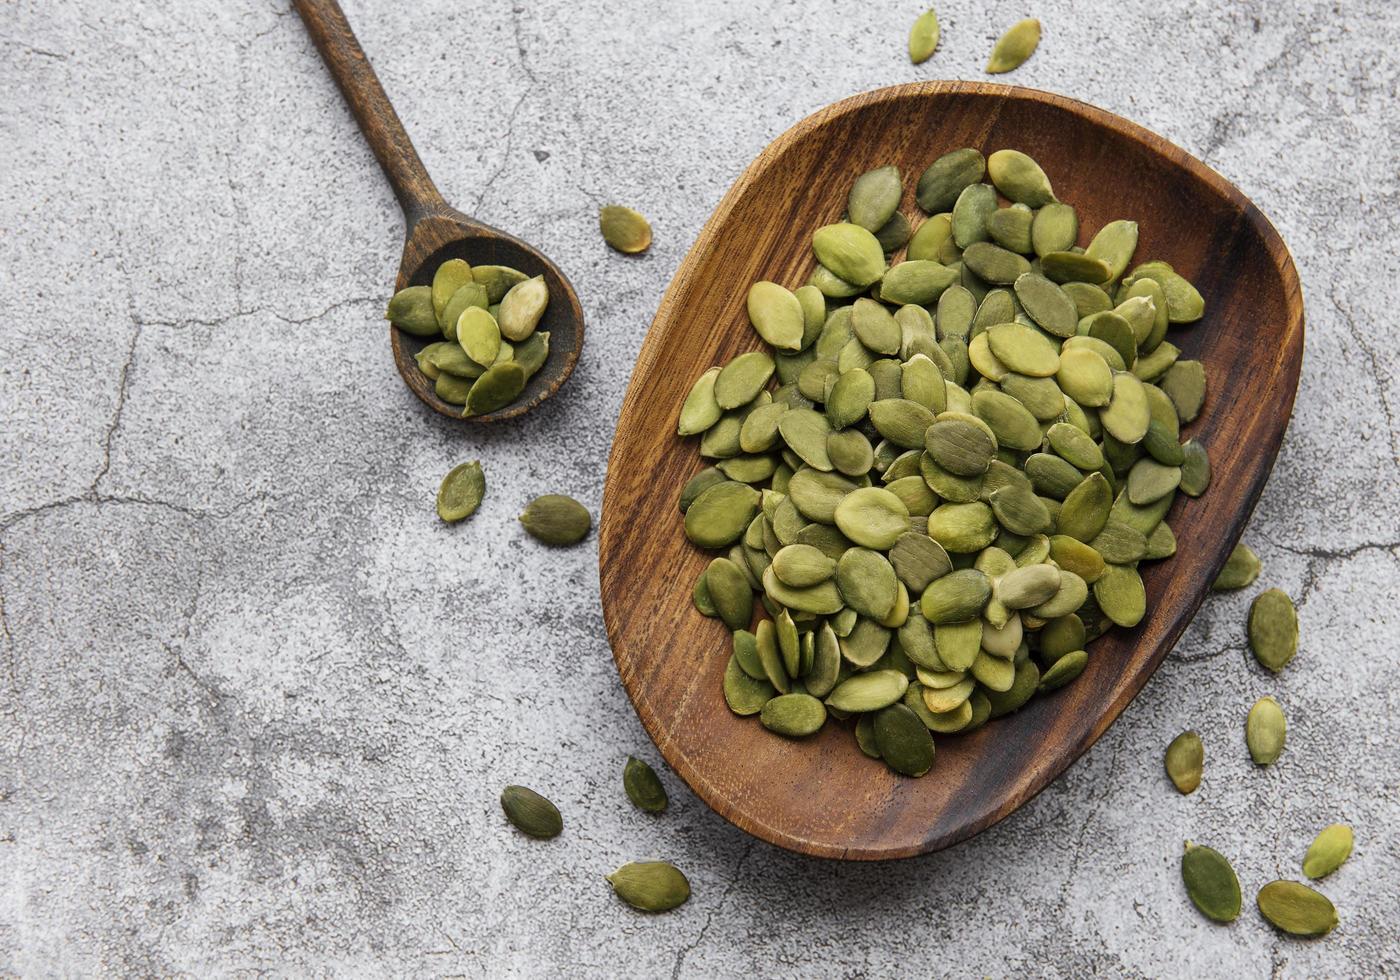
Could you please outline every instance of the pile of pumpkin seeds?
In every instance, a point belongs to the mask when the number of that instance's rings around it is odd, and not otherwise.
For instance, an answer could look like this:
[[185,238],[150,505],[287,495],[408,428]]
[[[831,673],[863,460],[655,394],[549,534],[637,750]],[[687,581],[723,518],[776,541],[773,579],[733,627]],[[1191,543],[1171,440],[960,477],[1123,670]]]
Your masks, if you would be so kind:
[[1179,493],[1199,496],[1211,480],[1207,451],[1180,431],[1199,414],[1205,398],[1205,371],[1167,339],[1169,327],[1199,321],[1205,304],[1193,285],[1161,259],[1133,264],[1139,226],[1129,219],[1110,221],[1081,246],[1078,212],[1056,197],[1047,174],[1024,152],[962,148],[936,159],[917,181],[918,224],[898,210],[905,186],[893,165],[858,176],[849,190],[845,219],[813,232],[814,272],[798,289],[761,280],[747,291],[748,320],[769,349],[749,351],[701,373],[679,411],[678,434],[698,438],[699,455],[713,462],[691,477],[679,496],[686,534],[697,546],[718,552],[693,587],[694,604],[732,630],[732,650],[722,686],[730,708],[789,738],[811,735],[831,716],[853,720],[859,748],[909,776],[931,767],[935,734],[965,733],[1075,679],[1087,667],[1089,642],[1115,624],[1132,628],[1148,613],[1139,563],[1169,558],[1177,547],[1165,516]]
[[497,265],[472,265],[461,259],[450,259],[438,266],[431,285],[412,285],[394,294],[389,303],[385,317],[402,330],[420,338],[442,337],[426,345],[415,357],[419,369],[433,382],[436,395],[447,403],[463,406],[463,417],[491,413],[517,400],[529,379],[544,365],[549,353],[549,332],[537,330],[550,298],[543,276],[529,277],[515,269]]

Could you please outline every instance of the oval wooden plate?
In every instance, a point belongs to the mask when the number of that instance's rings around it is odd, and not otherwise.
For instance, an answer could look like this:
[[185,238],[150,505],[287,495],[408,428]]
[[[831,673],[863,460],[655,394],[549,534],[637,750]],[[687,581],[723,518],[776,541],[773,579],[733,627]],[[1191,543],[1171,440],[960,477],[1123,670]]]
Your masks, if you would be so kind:
[[[608,468],[600,531],[600,573],[604,618],[621,679],[644,725],[670,766],[717,812],[751,834],[791,850],[824,857],[871,860],[909,856],[946,847],[991,826],[1031,798],[1089,747],[1138,692],[1189,622],[1240,534],[1270,471],[1292,408],[1303,351],[1303,308],[1298,278],[1286,246],[1264,216],[1237,189],[1193,157],[1137,125],[1082,103],[1037,91],[989,84],[944,82],[904,85],[853,97],[812,115],[778,138],[746,170],[711,216],[668,290],[645,340],[622,409]],[[745,290],[758,278],[798,287],[813,269],[811,232],[841,218],[852,178],[885,163],[899,165],[907,188],[902,210],[917,221],[913,184],[935,157],[961,146],[1022,149],[1043,164],[1059,197],[1079,209],[1082,245],[1107,220],[1131,217],[1141,224],[1136,261],[1164,258],[1196,284],[1208,305],[1203,322],[1170,331],[1169,339],[1206,365],[1210,385],[1206,410],[1185,432],[1210,447],[1214,485],[1200,500],[1179,499],[1169,516],[1180,544],[1176,557],[1144,567],[1150,614],[1133,630],[1115,629],[1092,644],[1089,666],[1075,683],[965,737],[938,736],[934,770],[922,779],[903,778],[857,751],[848,723],[830,723],[813,738],[791,742],[729,712],[720,687],[731,639],[720,621],[703,618],[691,605],[691,586],[711,557],[685,539],[676,497],[685,480],[703,465],[694,441],[675,436],[678,408],[699,373],[761,343],[745,317]]]

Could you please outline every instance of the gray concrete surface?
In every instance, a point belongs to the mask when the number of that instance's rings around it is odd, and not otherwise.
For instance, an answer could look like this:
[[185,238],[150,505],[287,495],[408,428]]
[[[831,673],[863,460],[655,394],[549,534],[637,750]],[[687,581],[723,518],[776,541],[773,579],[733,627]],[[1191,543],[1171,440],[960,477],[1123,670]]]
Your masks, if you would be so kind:
[[[590,341],[562,396],[517,425],[470,430],[425,413],[395,376],[378,318],[402,236],[396,204],[296,17],[271,1],[0,2],[0,576],[0,974],[355,974],[627,976],[1370,976],[1400,973],[1400,691],[1400,357],[1395,346],[1400,212],[1395,115],[1400,15],[1389,0],[1207,2],[1203,0],[939,0],[944,45],[928,65],[910,67],[902,43],[919,4],[517,0],[512,4],[352,0],[347,11],[446,197],[552,253],[581,289]],[[1045,21],[1042,50],[1011,80],[1092,101],[1161,132],[1234,180],[1274,221],[1296,255],[1308,301],[1307,357],[1297,413],[1247,539],[1299,605],[1304,643],[1294,666],[1275,679],[1250,662],[1241,635],[1248,594],[1213,597],[1164,667],[1101,742],[1038,799],[989,833],[946,853],[883,867],[811,862],[758,843],[721,821],[666,772],[674,805],[660,820],[632,810],[618,784],[628,752],[660,763],[616,680],[599,613],[594,545],[548,552],[522,536],[513,515],[536,492],[569,491],[597,512],[612,429],[636,352],[667,281],[724,189],[767,142],[806,113],[854,92],[921,77],[977,77],[994,34],[1028,12]],[[1326,884],[1342,925],[1320,943],[1279,938],[1249,906],[1232,928],[1213,927],[1188,907],[1176,871],[1183,837],[1212,843],[1233,857],[1248,894],[1269,878],[1294,875],[1312,833],[1334,819],[1357,827],[1356,856]],[[619,906],[601,876],[621,862],[668,857],[690,874],[695,898],[679,913],[648,919]],[[545,789],[567,813],[568,831],[551,844],[526,841],[503,825],[495,795],[511,780]],[[445,469],[472,456],[484,461],[490,497],[471,524],[449,529],[435,520],[431,498]],[[1289,750],[1274,768],[1256,772],[1241,746],[1244,708],[1271,692],[1290,714]],[[635,261],[608,253],[595,231],[598,204],[626,201],[651,215],[657,244]],[[1202,730],[1211,760],[1202,790],[1179,798],[1159,769],[1162,746],[1184,726]]]

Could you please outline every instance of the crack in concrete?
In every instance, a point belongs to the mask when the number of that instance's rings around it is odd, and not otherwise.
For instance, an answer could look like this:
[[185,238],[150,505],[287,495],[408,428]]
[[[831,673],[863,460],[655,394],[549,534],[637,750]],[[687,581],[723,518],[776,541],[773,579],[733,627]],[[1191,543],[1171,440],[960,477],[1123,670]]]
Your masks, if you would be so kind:
[[508,115],[505,130],[504,148],[499,165],[483,184],[473,207],[473,213],[479,212],[494,184],[508,169],[515,142],[515,127],[521,109],[537,84],[538,79],[528,61],[521,20],[524,10],[523,6],[513,6],[511,10],[512,28],[520,69],[529,82]]
[[1379,403],[1387,423],[1388,441],[1390,445],[1392,463],[1400,468],[1400,427],[1397,423],[1387,394],[1386,383],[1390,378],[1383,376],[1376,354],[1364,341],[1355,321],[1354,313],[1342,303],[1334,287],[1327,290],[1329,300],[1343,320],[1349,333],[1365,357],[1370,367],[1370,373],[1376,384]]
[[69,55],[34,46],[22,40],[8,37],[0,37],[0,42],[17,47],[26,52],[34,55],[54,60],[65,61],[69,60]]
[[200,509],[168,501],[136,495],[83,494],[59,499],[9,513],[0,519],[0,537],[21,521],[52,511],[64,509],[75,505],[86,504],[99,508],[110,505],[155,507],[183,515],[195,520],[221,520],[229,518],[245,507],[264,500],[274,500],[279,499],[267,491],[260,491],[222,511]]
[[136,352],[143,326],[136,321],[125,360],[119,372],[117,396],[114,410],[103,440],[101,462],[99,469],[89,489],[89,496],[96,499],[99,493],[99,485],[110,469],[112,442],[121,423],[129,386],[130,372],[136,356]]
[[[4,592],[0,589],[0,631],[5,639],[6,651],[6,669],[14,699],[13,703],[7,706],[5,713],[13,717],[18,717],[18,707],[20,690],[17,669],[17,646],[9,623],[7,605]],[[4,545],[0,541],[0,567],[3,567]]]
[[694,940],[677,951],[671,974],[671,980],[677,980],[686,957],[698,947],[705,937],[714,920],[738,885],[741,880],[739,873],[758,844],[757,840],[751,839],[729,875],[729,883],[713,908],[708,911],[706,919]]
[[354,297],[337,301],[316,313],[303,317],[292,317],[270,307],[258,307],[242,309],[214,318],[195,318],[191,317],[172,320],[133,317],[133,321],[141,326],[173,327],[192,326],[219,327],[241,318],[268,315],[286,324],[301,325],[314,322],[343,307],[373,303],[382,305],[386,300],[377,297]]
[[1228,645],[1201,655],[1191,655],[1177,654],[1174,650],[1170,657],[1174,662],[1190,664],[1203,662],[1215,659],[1227,653],[1234,652],[1243,652],[1243,647],[1239,645]]

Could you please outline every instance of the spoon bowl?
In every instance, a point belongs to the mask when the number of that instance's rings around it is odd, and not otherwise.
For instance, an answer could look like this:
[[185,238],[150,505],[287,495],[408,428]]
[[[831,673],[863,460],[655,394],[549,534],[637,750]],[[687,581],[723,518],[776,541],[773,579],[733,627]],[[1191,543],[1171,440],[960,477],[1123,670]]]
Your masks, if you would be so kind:
[[584,339],[584,316],[575,290],[558,267],[532,245],[465,215],[448,205],[435,187],[336,0],[293,0],[293,4],[346,100],[399,201],[406,219],[405,244],[395,290],[412,285],[429,285],[439,264],[456,257],[475,265],[504,265],[531,276],[544,275],[550,299],[538,329],[550,332],[548,358],[515,401],[493,412],[463,417],[461,407],[438,398],[432,380],[420,371],[413,356],[435,338],[420,338],[389,325],[390,343],[398,372],[417,397],[438,413],[473,423],[500,421],[520,416],[554,394],[574,370]]
[[[1190,621],[1237,540],[1269,475],[1294,402],[1303,349],[1303,308],[1298,278],[1287,249],[1267,219],[1236,188],[1189,154],[1122,118],[1070,99],[1025,89],[980,83],[934,82],[888,88],[847,99],[801,121],[762,152],[725,196],[680,267],[645,339],[622,407],[605,486],[598,544],[604,621],[623,685],[665,760],[709,806],[744,830],[787,849],[821,857],[871,860],[911,856],[960,842],[1002,819],[1035,795],[1091,746],[1146,682]],[[941,154],[962,146],[1021,149],[1040,161],[1060,197],[1079,210],[1081,246],[1108,220],[1131,217],[1141,224],[1135,262],[1162,258],[1195,283],[1207,302],[1203,321],[1171,329],[1169,340],[1205,364],[1210,386],[1205,412],[1182,432],[1209,447],[1214,485],[1200,500],[1178,499],[1168,516],[1179,540],[1176,557],[1144,567],[1149,614],[1132,630],[1116,628],[1091,644],[1088,667],[1072,684],[966,736],[938,736],[933,770],[921,779],[905,778],[859,753],[847,723],[831,722],[810,739],[788,740],[728,711],[720,685],[732,641],[722,622],[702,617],[692,606],[691,587],[712,556],[686,541],[676,500],[683,483],[704,464],[693,441],[676,437],[677,411],[695,378],[709,367],[761,346],[744,313],[747,287],[762,278],[796,288],[814,268],[809,239],[815,228],[840,220],[851,180],[878,165],[897,164],[907,190],[900,210],[917,222],[913,190],[920,173]]]

